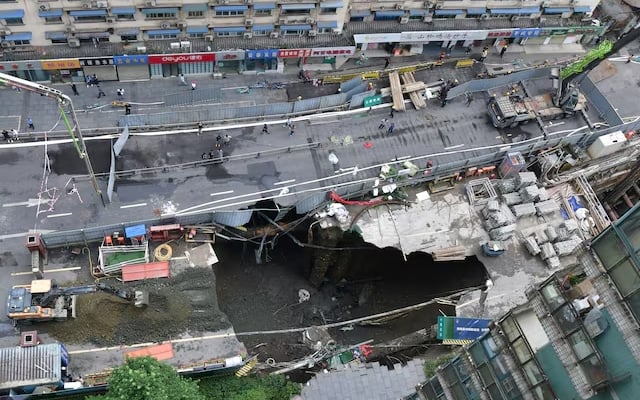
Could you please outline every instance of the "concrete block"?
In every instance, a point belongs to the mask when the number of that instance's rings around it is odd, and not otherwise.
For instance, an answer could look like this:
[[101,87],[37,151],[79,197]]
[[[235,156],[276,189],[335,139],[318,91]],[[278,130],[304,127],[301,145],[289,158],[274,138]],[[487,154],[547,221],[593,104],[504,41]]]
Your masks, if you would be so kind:
[[485,208],[489,211],[491,212],[500,210],[500,205],[498,200],[496,199],[489,199]]
[[515,192],[511,193],[507,193],[502,195],[502,200],[506,205],[511,206],[518,204],[520,204],[523,202],[522,198],[519,193]]
[[486,226],[487,230],[490,230],[507,225],[510,222],[505,214],[501,212],[492,212],[488,217],[486,221]]
[[541,245],[545,243],[549,242],[549,240],[545,232],[543,231],[537,231],[534,233],[534,237],[537,244]]
[[526,204],[522,204],[514,205],[512,208],[514,214],[516,218],[519,218],[527,216],[531,216],[536,214],[536,209],[533,203],[524,203]]
[[557,255],[555,250],[552,244],[550,243],[545,243],[540,247],[541,249],[541,256],[543,260],[546,260]]
[[539,188],[539,192],[538,199],[540,201],[546,201],[550,199],[549,195],[546,189],[544,188]]
[[503,179],[499,181],[497,185],[499,190],[503,195],[506,194],[511,193],[516,191],[516,182],[514,178],[509,178],[507,179]]
[[519,172],[515,179],[516,181],[516,188],[519,189],[524,188],[522,187],[530,186],[535,184],[537,180],[535,173],[531,172]]
[[570,239],[565,241],[556,242],[553,246],[558,256],[564,256],[572,254],[575,252],[580,244],[580,240],[576,240],[574,237]]
[[537,214],[541,216],[543,215],[547,215],[559,212],[560,208],[558,204],[555,201],[551,200],[546,200],[548,201],[539,202],[535,204],[536,210],[537,210]]
[[489,231],[489,235],[492,240],[506,240],[512,237],[516,229],[516,224],[512,224],[506,226],[500,227]]
[[547,263],[548,268],[552,269],[556,269],[560,268],[560,260],[556,255],[555,257],[551,257],[546,260],[546,265]]
[[520,189],[519,193],[524,202],[533,202],[538,200],[539,196],[539,188],[535,185],[531,185]]
[[550,242],[555,242],[558,237],[558,235],[554,227],[550,225],[549,225],[544,231]]
[[531,255],[535,256],[539,254],[541,250],[539,246],[534,237],[530,236],[526,238],[525,237],[524,244],[525,246]]
[[578,224],[576,220],[572,218],[571,219],[565,220],[562,224],[561,226],[565,228],[568,232],[573,232],[577,230],[578,228]]

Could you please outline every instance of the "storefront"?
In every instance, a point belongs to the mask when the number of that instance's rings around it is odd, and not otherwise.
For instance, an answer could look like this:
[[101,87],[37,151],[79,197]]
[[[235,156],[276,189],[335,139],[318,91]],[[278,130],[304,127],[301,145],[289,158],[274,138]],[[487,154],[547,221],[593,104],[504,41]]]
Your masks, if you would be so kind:
[[292,69],[300,69],[303,64],[303,59],[311,55],[311,49],[280,49],[278,52],[278,58],[284,61],[285,73],[287,68]]
[[349,57],[355,55],[355,46],[349,46],[347,47],[338,47],[316,48],[311,48],[311,53],[308,57],[303,60],[304,64],[336,64],[336,57]]
[[49,74],[41,69],[41,63],[37,61],[28,60],[30,61],[20,61],[0,62],[0,72],[20,78],[27,80],[36,82],[39,81],[47,81],[49,78]]
[[214,70],[215,58],[215,53],[193,53],[189,54],[176,54],[154,55],[149,55],[148,59],[150,66],[151,78],[161,77],[169,77],[176,76],[181,73],[185,75],[208,74],[212,74]]
[[215,53],[215,72],[235,72],[239,73],[243,71],[244,67],[245,51],[243,50],[229,50],[225,51],[220,51]]
[[123,56],[114,56],[113,59],[117,72],[120,81],[129,81],[146,80],[150,79],[149,64],[149,60],[147,55],[125,55]]
[[84,77],[79,59],[53,59],[51,60],[41,60],[40,62],[42,70],[47,74],[47,78],[51,83],[76,82],[84,82]]
[[85,77],[89,75],[96,75],[99,81],[117,81],[118,77],[113,57],[102,57],[98,58],[79,59],[82,67]]
[[388,54],[396,56],[411,54],[420,54],[423,50],[423,46],[428,45],[439,47],[470,46],[476,41],[482,41],[486,39],[489,31],[481,30],[467,30],[465,31],[423,31],[380,34],[358,34],[354,35],[355,41],[362,51],[372,51],[381,50]]
[[277,70],[278,64],[278,49],[266,49],[262,50],[247,50],[245,53],[245,70],[248,71],[264,72],[268,71]]

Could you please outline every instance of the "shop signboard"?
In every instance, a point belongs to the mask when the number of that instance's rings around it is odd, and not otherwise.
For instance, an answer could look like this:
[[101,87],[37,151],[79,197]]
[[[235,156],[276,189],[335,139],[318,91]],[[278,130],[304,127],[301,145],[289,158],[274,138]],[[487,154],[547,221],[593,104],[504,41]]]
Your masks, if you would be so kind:
[[489,330],[491,320],[487,319],[471,318],[456,317],[442,316],[438,316],[437,333],[437,339],[444,340],[448,339],[461,340],[476,340]]
[[80,62],[81,66],[105,66],[114,65],[114,61],[113,57],[99,57],[101,58],[80,59]]
[[355,54],[355,46],[351,46],[349,47],[335,47],[319,48],[315,48],[311,49],[311,57],[325,57],[346,56],[350,56]]
[[145,65],[149,64],[149,56],[145,55],[124,55],[122,56],[113,56],[114,63],[118,66],[139,65]]
[[488,31],[482,30],[467,30],[463,31],[435,31],[413,32],[402,32],[400,35],[400,42],[419,42],[442,41],[473,40],[482,40],[487,38]]
[[500,29],[498,30],[493,30],[488,32],[487,37],[488,38],[508,38],[512,36],[513,30],[509,29]]
[[215,62],[215,53],[185,53],[183,54],[175,54],[153,55],[148,55],[149,64],[168,64],[185,63],[208,62]]
[[311,54],[312,49],[280,49],[278,52],[278,58],[296,58],[309,57]]
[[380,95],[374,95],[376,96],[372,96],[364,98],[364,106],[365,108],[381,104],[382,102],[382,96]]
[[537,37],[541,35],[542,33],[542,29],[540,28],[520,28],[514,30],[512,36],[515,38],[524,38]]
[[228,61],[226,62],[233,61],[244,60],[245,56],[245,51],[243,50],[234,50],[230,51],[220,51],[215,53],[216,59],[218,61]]
[[0,62],[0,71],[33,70],[37,62],[30,60],[28,61],[18,61]]
[[77,69],[81,68],[80,61],[79,59],[53,59],[49,60],[40,60],[42,70],[60,70]]
[[277,49],[265,49],[263,50],[247,50],[245,56],[246,59],[251,59],[249,60],[258,59],[274,59],[278,57],[279,50]]

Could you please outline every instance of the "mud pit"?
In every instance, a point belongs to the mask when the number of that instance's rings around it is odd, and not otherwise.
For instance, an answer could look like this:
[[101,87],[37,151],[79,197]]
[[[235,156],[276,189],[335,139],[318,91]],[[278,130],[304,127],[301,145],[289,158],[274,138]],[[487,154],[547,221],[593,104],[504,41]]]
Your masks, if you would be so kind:
[[[50,322],[37,324],[38,331],[45,332],[65,343],[76,344],[91,342],[98,346],[108,346],[149,342],[157,342],[177,337],[186,332],[196,335],[202,332],[213,331],[230,327],[228,319],[219,311],[215,289],[215,276],[210,268],[189,268],[172,278],[117,285],[149,291],[149,306],[138,309],[126,301],[105,293],[95,293],[77,296],[77,318],[61,322]],[[110,285],[115,286],[118,284],[107,280]]]

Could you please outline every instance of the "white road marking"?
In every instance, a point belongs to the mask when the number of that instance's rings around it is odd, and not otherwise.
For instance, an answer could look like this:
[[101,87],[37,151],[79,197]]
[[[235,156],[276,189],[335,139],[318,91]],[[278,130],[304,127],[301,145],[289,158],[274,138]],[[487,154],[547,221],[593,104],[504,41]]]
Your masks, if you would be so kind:
[[62,213],[58,214],[55,214],[47,215],[47,218],[54,218],[68,216],[72,215],[72,213]]
[[138,207],[146,206],[148,204],[145,202],[143,203],[132,204],[128,205],[120,206],[121,209],[131,208]]
[[3,204],[2,207],[15,207],[20,206],[33,207],[38,205],[42,203],[46,203],[49,199],[40,198],[42,199],[28,199],[28,201]]
[[288,180],[287,180],[279,182],[275,182],[274,185],[275,186],[279,185],[283,185],[295,182],[297,180],[295,179],[290,179]]
[[466,145],[464,144],[458,144],[460,145],[448,146],[450,147],[445,147],[444,150],[450,150],[463,147]]
[[412,158],[412,156],[408,156],[410,155],[407,156],[397,157],[393,159],[390,160],[390,162],[394,162],[398,161]]
[[215,196],[229,194],[234,193],[234,190],[229,190],[227,191],[215,193],[210,193],[210,196]]

